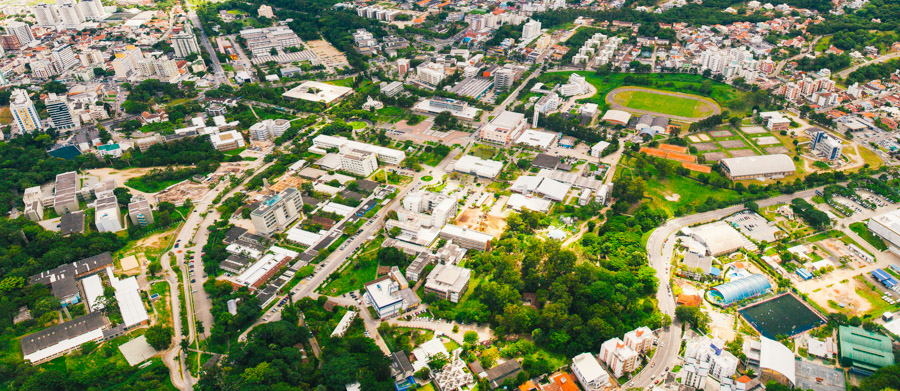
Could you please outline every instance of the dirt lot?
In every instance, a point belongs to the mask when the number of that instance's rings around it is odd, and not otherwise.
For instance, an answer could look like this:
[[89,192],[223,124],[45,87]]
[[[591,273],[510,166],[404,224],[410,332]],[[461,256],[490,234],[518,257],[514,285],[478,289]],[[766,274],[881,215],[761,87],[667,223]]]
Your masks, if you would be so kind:
[[704,142],[706,143],[701,143],[693,144],[694,147],[699,151],[706,151],[717,150],[718,146],[714,143],[710,142]]
[[725,141],[720,141],[719,144],[724,148],[728,149],[737,148],[741,148],[746,147],[746,145],[744,141],[738,140],[727,140]]
[[385,125],[384,128],[390,130],[386,133],[392,138],[405,141],[410,140],[420,144],[428,141],[441,143],[445,145],[451,146],[455,144],[465,144],[464,139],[470,136],[470,133],[458,131],[443,132],[430,129],[433,123],[431,119],[427,119],[416,125],[407,125],[406,120],[402,120],[392,125]]
[[456,220],[457,225],[470,229],[486,233],[498,238],[505,229],[507,224],[505,218],[497,215],[483,213],[480,209],[466,209]]
[[732,156],[733,157],[738,157],[755,156],[758,154],[757,153],[751,149],[740,149],[736,150],[730,150],[729,152]]
[[861,297],[855,292],[856,288],[866,289],[864,284],[855,279],[850,278],[848,282],[842,283],[835,283],[829,287],[823,287],[815,291],[807,293],[809,297],[822,307],[828,310],[837,311],[829,306],[828,301],[831,300],[837,303],[845,305],[844,311],[850,315],[857,315],[865,313],[871,309],[871,304],[866,300]]
[[748,134],[758,134],[765,133],[769,132],[763,127],[759,126],[744,126],[746,127],[741,127],[741,131]]
[[337,49],[328,42],[324,40],[315,40],[306,42],[310,50],[314,52],[318,58],[322,61],[322,64],[329,68],[337,68],[349,66],[349,63],[345,56]]
[[771,147],[765,148],[766,153],[771,154],[785,154],[789,152],[789,149],[783,146],[778,146],[776,147]]
[[166,201],[180,206],[187,199],[198,200],[205,196],[210,190],[209,185],[227,175],[240,175],[246,168],[246,162],[237,162],[235,163],[223,163],[218,170],[210,175],[213,180],[209,182],[197,183],[188,180],[180,183],[156,194],[156,198],[158,202],[162,202]]
[[712,153],[707,153],[703,155],[706,161],[718,161],[724,159],[728,157],[724,152],[710,152]]

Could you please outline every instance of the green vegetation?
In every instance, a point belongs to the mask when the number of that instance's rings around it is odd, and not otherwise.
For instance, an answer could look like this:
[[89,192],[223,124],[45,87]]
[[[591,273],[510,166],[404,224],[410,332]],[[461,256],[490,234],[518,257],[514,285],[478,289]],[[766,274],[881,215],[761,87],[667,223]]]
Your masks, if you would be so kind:
[[616,93],[614,100],[615,102],[632,109],[649,111],[676,116],[694,118],[701,118],[710,115],[714,112],[713,103],[708,103],[700,97],[693,99],[686,97],[661,94],[649,89],[642,89],[635,91],[627,91]]
[[[342,295],[351,291],[362,289],[364,284],[375,279],[377,269],[381,260],[395,257],[399,251],[393,247],[381,248],[382,237],[368,243],[359,253],[356,257],[352,260],[341,270],[335,272],[329,278],[330,281],[323,287],[319,289],[319,291],[330,296],[337,296]],[[388,261],[388,263],[400,264],[405,262],[405,257],[401,252],[400,255],[404,258],[404,262]]]
[[884,251],[888,248],[884,241],[869,230],[863,222],[856,222],[849,225],[851,230],[857,234],[864,240],[870,244],[875,248],[880,251]]
[[354,77],[349,77],[345,78],[327,81],[325,83],[337,86],[348,87],[353,87],[354,81]]

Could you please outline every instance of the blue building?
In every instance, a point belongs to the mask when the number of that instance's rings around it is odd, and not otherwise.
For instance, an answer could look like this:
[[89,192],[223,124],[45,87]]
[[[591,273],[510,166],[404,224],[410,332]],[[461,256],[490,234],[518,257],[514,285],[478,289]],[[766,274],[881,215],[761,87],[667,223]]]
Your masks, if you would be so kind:
[[728,306],[737,302],[764,294],[772,289],[772,287],[768,279],[762,275],[755,274],[744,278],[719,285],[711,289],[709,293],[712,300],[718,304],[724,306]]

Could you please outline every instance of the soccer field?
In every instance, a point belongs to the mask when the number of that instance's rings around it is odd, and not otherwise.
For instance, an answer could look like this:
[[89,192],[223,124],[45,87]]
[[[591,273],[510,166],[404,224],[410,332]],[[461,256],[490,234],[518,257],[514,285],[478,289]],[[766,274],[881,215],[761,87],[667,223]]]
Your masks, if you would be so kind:
[[779,335],[792,336],[816,327],[824,322],[820,316],[804,304],[793,294],[785,294],[739,310],[745,319],[764,336],[774,339]]
[[651,90],[640,89],[638,90],[629,88],[629,90],[618,92],[614,91],[610,93],[616,94],[611,99],[616,103],[631,109],[647,111],[676,116],[690,118],[702,118],[711,115],[714,111],[713,105],[700,97],[693,98],[684,96],[678,96],[670,95],[664,92],[658,92]]

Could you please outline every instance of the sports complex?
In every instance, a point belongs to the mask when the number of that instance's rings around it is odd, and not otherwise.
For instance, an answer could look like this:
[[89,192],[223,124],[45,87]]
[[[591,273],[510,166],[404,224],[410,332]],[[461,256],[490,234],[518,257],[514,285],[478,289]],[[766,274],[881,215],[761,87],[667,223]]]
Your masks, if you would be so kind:
[[667,116],[677,120],[694,121],[713,115],[721,113],[721,107],[711,99],[689,94],[638,87],[627,86],[614,89],[606,95],[606,100],[611,108],[644,114],[653,114]]

